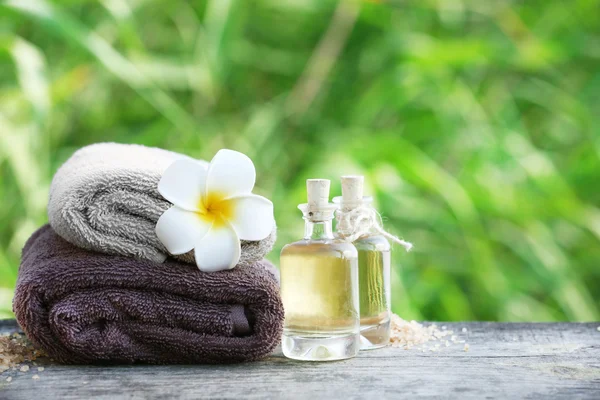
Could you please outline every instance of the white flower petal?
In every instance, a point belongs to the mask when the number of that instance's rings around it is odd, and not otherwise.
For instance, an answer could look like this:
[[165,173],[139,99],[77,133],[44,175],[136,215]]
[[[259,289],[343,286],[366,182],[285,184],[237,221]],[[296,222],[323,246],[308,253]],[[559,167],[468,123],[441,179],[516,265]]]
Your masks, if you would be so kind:
[[207,179],[207,191],[219,193],[225,197],[251,193],[255,183],[256,175],[254,164],[250,158],[239,152],[222,148],[212,159],[209,167]]
[[158,220],[155,231],[157,236],[170,253],[174,255],[183,254],[193,249],[194,247],[209,231],[212,225],[212,221],[203,219],[199,214],[181,209],[175,206],[167,210]]
[[274,226],[273,203],[265,197],[251,194],[247,195],[235,196],[225,201],[232,203],[232,217],[229,221],[236,231],[240,239],[256,241],[266,238],[271,232]]
[[201,198],[204,194],[206,185],[207,169],[202,162],[190,159],[180,159],[175,161],[165,170],[158,185],[158,191],[163,197],[175,205],[189,211],[198,211]]
[[221,220],[216,222],[207,234],[196,244],[195,251],[195,258],[198,268],[202,271],[211,272],[230,269],[236,266],[239,260],[241,252],[241,246],[240,241],[233,227],[225,221]]

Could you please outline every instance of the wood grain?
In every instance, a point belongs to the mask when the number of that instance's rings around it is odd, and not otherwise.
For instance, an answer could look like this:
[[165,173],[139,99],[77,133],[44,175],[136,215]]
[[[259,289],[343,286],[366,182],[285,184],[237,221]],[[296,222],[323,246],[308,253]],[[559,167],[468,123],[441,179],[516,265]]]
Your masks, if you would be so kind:
[[[99,399],[252,398],[371,399],[430,397],[455,398],[529,398],[600,399],[600,333],[597,329],[600,323],[443,323],[471,345],[469,351],[464,352],[464,344],[454,344],[434,352],[389,348],[363,352],[355,359],[325,363],[294,362],[277,353],[261,362],[229,366],[188,365],[184,366],[59,366],[45,359],[39,363],[45,367],[38,380],[32,380],[33,372],[10,371],[0,375],[0,399],[34,399],[53,398],[68,399],[91,398]],[[18,328],[12,321],[0,322],[0,332],[13,332]],[[12,382],[6,383],[7,376],[13,376]],[[466,333],[460,332],[463,327],[468,328]]]

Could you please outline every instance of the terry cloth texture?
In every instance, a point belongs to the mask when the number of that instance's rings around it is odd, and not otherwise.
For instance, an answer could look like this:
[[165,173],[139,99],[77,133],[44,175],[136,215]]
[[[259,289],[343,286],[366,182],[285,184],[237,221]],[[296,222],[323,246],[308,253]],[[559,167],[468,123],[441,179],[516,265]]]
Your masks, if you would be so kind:
[[[82,148],[73,154],[56,173],[51,184],[48,211],[49,222],[55,232],[69,242],[85,249],[111,254],[129,256],[159,262],[165,261],[168,252],[156,236],[155,227],[159,217],[172,205],[158,193],[157,186],[164,171],[174,160],[188,157],[184,155],[156,148],[134,145],[111,143],[99,143]],[[270,236],[260,241],[242,241],[240,264],[249,264],[262,259],[272,249],[276,236],[275,226]],[[184,262],[195,263],[193,251],[174,257]]]
[[113,256],[84,250],[64,241],[47,224],[32,235],[24,247],[13,306],[17,321],[33,343],[39,346],[53,358],[64,363],[229,363],[256,360],[269,354],[278,345],[282,332],[284,313],[273,265],[265,261],[220,272],[206,273],[189,264],[170,260],[163,264],[120,256]]

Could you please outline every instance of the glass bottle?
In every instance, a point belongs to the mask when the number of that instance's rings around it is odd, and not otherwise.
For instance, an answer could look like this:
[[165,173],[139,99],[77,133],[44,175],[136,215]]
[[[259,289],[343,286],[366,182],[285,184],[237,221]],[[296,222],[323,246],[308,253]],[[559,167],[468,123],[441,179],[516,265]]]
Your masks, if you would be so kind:
[[282,348],[284,355],[292,359],[316,361],[336,360],[354,357],[360,350],[358,288],[358,252],[352,244],[333,238],[332,222],[336,205],[329,203],[329,191],[330,181],[322,179],[308,179],[307,183],[308,203],[299,205],[305,221],[305,234],[302,240],[286,245],[281,252],[280,264],[281,280],[281,292],[285,313],[284,331],[282,341]]
[[363,197],[364,176],[345,176],[341,178],[342,184],[342,196],[334,198],[334,202],[340,205],[340,211],[339,216],[346,214],[346,218],[338,219],[336,229],[336,236],[343,238],[356,233],[357,229],[365,232],[352,242],[358,250],[359,291],[361,338],[361,349],[373,349],[383,347],[389,344],[390,336],[391,310],[390,266],[391,260],[391,247],[387,239],[373,230],[363,226],[356,227],[355,224],[364,224],[369,218],[360,219],[372,212],[371,207],[372,197]]

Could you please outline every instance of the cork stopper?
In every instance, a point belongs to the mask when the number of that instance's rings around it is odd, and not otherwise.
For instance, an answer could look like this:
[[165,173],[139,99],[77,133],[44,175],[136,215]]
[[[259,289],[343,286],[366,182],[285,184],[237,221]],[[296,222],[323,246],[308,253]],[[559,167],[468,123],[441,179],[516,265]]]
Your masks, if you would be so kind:
[[354,175],[350,175],[341,177],[342,199],[343,203],[352,204],[362,202],[364,185],[364,176]]
[[308,205],[309,210],[317,211],[329,203],[330,180],[324,179],[308,179],[306,182],[307,187],[307,191]]
[[347,175],[341,177],[342,196],[338,196],[333,199],[333,202],[340,205],[342,209],[350,210],[366,203],[367,204],[372,202],[372,197],[363,197],[364,185],[364,176],[360,175]]
[[300,204],[298,207],[303,213],[305,219],[315,222],[331,220],[334,212],[338,207],[336,204],[329,203],[330,181],[326,179],[308,179],[306,183],[307,187],[307,198],[308,202],[304,204]]

